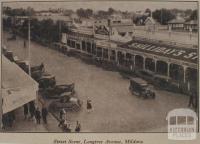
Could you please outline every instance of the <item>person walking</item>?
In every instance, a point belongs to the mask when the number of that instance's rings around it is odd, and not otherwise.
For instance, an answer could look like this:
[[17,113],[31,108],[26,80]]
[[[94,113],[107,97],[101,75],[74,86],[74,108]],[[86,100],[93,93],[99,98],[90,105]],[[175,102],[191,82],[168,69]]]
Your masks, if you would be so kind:
[[30,101],[32,102],[29,102],[29,107],[30,119],[32,120],[34,116],[35,112],[35,105],[34,101]]
[[26,40],[24,40],[24,48],[26,48]]
[[62,119],[66,119],[66,113],[65,109],[61,109],[59,115],[60,121]]
[[194,108],[195,104],[194,106],[194,94],[195,93],[191,92],[190,92],[189,96],[190,94],[188,107],[190,107]]
[[46,107],[42,107],[42,118],[44,123],[47,124],[47,119],[48,111]]
[[87,111],[88,113],[92,111],[92,107],[91,100],[88,99],[87,102]]
[[81,128],[81,126],[79,122],[77,121],[76,125],[75,132],[80,132]]
[[24,104],[23,108],[24,106],[24,120],[26,120],[28,115],[28,105],[26,104]]
[[39,109],[38,107],[35,112],[35,117],[37,125],[38,124],[40,124],[41,114],[40,110]]

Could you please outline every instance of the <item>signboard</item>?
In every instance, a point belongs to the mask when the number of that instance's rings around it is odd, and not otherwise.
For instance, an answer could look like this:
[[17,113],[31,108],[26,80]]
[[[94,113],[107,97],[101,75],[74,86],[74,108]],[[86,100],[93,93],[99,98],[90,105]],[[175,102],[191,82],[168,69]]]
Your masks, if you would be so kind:
[[188,62],[197,63],[198,58],[197,49],[190,49],[185,48],[181,49],[181,48],[162,47],[154,45],[141,43],[137,42],[133,42],[128,45],[129,48],[134,49],[145,52],[150,53],[157,55],[162,56],[162,55],[166,57],[173,58],[186,61]]

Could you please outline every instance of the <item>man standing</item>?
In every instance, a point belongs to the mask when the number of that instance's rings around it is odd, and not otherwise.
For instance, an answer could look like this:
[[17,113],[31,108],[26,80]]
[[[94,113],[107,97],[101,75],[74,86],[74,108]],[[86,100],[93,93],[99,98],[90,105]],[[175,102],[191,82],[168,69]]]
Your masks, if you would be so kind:
[[193,109],[194,107],[194,96],[193,92],[190,92],[189,102],[188,107],[191,107],[191,105]]
[[47,124],[47,118],[48,112],[46,107],[44,106],[42,109],[42,118],[44,123]]
[[39,108],[37,108],[35,112],[36,123],[39,124],[40,124],[41,114]]
[[81,126],[79,122],[77,121],[76,125],[75,132],[80,132],[81,128]]
[[24,119],[26,120],[27,119],[28,111],[28,105],[26,104],[24,104]]
[[87,111],[89,114],[92,110],[92,107],[91,100],[88,99],[87,102]]
[[30,115],[30,119],[32,119],[35,113],[35,106],[34,101],[30,101],[32,102],[29,102],[29,109]]

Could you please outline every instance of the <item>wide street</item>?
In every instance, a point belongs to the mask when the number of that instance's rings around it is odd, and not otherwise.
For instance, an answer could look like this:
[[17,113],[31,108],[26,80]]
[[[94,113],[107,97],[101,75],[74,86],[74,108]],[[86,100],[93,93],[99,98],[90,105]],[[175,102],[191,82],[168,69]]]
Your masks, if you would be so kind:
[[[84,132],[167,132],[167,123],[166,118],[167,112],[175,108],[186,108],[188,103],[188,96],[183,95],[160,90],[155,90],[156,94],[156,100],[143,100],[138,98],[130,93],[128,88],[129,86],[129,80],[124,78],[117,72],[106,71],[93,65],[89,65],[74,57],[69,57],[51,49],[39,45],[31,41],[31,65],[37,65],[43,62],[48,73],[55,75],[58,84],[68,84],[74,82],[75,84],[75,89],[78,96],[83,102],[83,109],[79,112],[71,112],[67,113],[67,117],[71,124],[73,130],[77,119],[81,124],[81,131]],[[7,42],[6,39],[8,35],[4,33],[3,40],[8,49],[13,51],[15,55],[22,59],[27,58],[28,52],[28,48],[23,48],[23,40],[17,36],[17,41],[11,41]],[[92,100],[93,112],[87,114],[86,107],[86,101],[88,97]],[[55,121],[55,126],[59,123]]]

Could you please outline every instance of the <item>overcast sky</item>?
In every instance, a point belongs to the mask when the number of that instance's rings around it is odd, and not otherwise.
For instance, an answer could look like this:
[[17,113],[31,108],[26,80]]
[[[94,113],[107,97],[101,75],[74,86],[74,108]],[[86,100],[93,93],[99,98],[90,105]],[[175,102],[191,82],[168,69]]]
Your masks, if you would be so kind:
[[144,10],[147,8],[151,8],[149,9],[153,10],[161,8],[165,8],[172,9],[170,8],[185,9],[197,9],[197,2],[154,2],[134,1],[86,1],[62,2],[51,2],[47,1],[49,2],[15,2],[3,3],[3,6],[9,6],[13,8],[26,8],[29,6],[35,9],[36,10],[46,10],[50,8],[58,8],[71,9],[75,10],[79,8],[90,8],[96,11],[97,10],[106,10],[110,7],[111,7],[117,10],[128,11],[133,11]]

